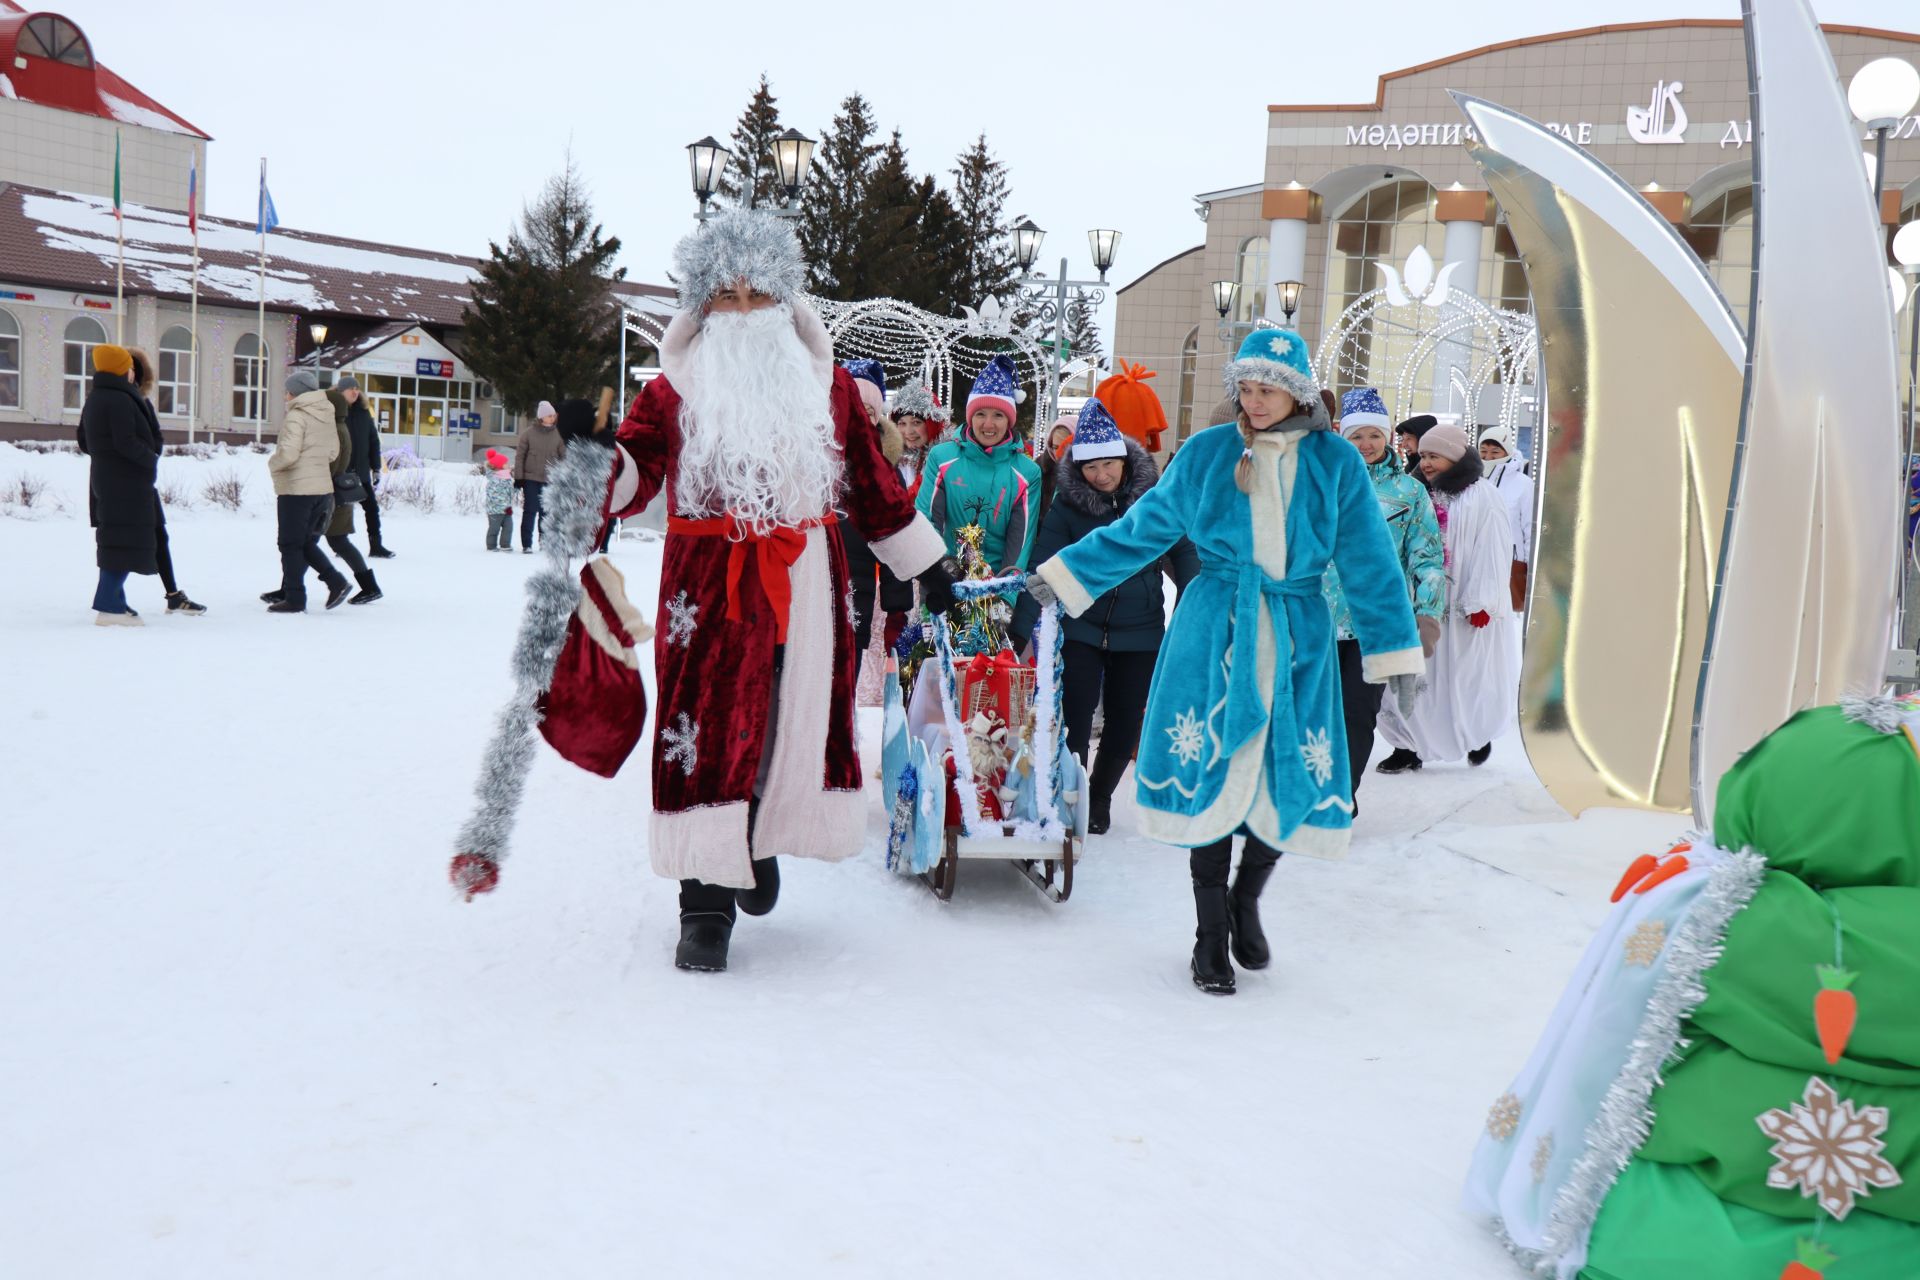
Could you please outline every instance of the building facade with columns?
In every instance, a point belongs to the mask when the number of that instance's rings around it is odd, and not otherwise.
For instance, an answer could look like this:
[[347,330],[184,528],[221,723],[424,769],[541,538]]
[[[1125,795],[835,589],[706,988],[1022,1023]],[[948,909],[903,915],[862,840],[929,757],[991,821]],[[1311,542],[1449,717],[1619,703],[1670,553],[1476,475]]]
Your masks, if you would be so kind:
[[[1589,28],[1486,46],[1380,76],[1372,103],[1270,105],[1261,182],[1195,196],[1206,229],[1203,243],[1163,262],[1118,291],[1114,355],[1152,367],[1176,441],[1211,424],[1223,395],[1221,367],[1248,329],[1263,318],[1284,323],[1281,285],[1298,282],[1294,323],[1316,349],[1350,303],[1383,284],[1382,266],[1402,272],[1416,249],[1453,268],[1448,283],[1493,306],[1524,312],[1532,308],[1524,269],[1465,143],[1472,136],[1449,91],[1485,98],[1538,119],[1591,152],[1642,191],[1688,240],[1744,320],[1752,252],[1753,200],[1747,61],[1738,21],[1678,20]],[[1920,115],[1904,119],[1888,138],[1883,216],[1889,229],[1920,216]],[[1843,82],[1868,61],[1888,55],[1920,62],[1920,34],[1831,25],[1825,28]],[[1456,412],[1488,422],[1488,397],[1475,406],[1449,401],[1445,381],[1422,376],[1396,412]],[[1382,383],[1402,354],[1385,335],[1375,338],[1373,382]],[[1224,281],[1239,284],[1225,320],[1216,312],[1213,285]]]

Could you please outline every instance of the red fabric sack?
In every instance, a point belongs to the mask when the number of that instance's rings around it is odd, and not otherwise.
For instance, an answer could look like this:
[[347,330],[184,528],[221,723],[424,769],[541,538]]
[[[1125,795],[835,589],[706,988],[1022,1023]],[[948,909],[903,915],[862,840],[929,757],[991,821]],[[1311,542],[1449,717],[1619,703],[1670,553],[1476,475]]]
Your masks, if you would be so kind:
[[652,638],[653,630],[625,596],[623,577],[610,561],[600,557],[581,569],[582,599],[569,623],[549,690],[538,699],[541,734],[563,758],[602,777],[614,777],[643,737],[648,707],[637,648]]

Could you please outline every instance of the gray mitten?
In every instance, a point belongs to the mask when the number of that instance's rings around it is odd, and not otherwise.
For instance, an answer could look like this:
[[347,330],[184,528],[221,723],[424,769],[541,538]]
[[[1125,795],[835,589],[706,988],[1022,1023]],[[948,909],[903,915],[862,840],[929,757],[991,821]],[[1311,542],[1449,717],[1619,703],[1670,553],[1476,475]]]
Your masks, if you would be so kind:
[[1050,607],[1058,603],[1058,596],[1045,579],[1035,572],[1027,572],[1024,581],[1024,589],[1043,608]]
[[1402,717],[1410,717],[1414,708],[1421,685],[1421,678],[1415,674],[1403,674],[1390,677],[1388,683],[1399,711]]

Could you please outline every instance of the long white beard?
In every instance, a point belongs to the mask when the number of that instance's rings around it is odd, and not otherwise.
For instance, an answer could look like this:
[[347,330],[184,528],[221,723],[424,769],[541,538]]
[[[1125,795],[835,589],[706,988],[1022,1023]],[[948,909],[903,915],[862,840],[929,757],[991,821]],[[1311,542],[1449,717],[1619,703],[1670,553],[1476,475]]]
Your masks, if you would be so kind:
[[759,534],[823,515],[835,500],[844,469],[832,419],[829,389],[820,382],[810,353],[795,330],[792,309],[784,304],[751,312],[710,314],[703,322],[680,417],[681,447],[678,462],[678,503],[689,516],[732,515]]

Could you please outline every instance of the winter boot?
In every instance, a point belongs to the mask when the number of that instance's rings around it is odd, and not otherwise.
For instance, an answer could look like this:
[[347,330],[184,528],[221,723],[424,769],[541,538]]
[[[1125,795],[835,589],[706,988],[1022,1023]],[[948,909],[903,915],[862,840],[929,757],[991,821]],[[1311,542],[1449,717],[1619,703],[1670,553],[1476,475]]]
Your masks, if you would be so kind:
[[203,616],[207,611],[205,607],[193,601],[182,591],[174,591],[166,595],[167,614],[177,613],[187,616]]
[[675,966],[682,970],[700,972],[724,972],[727,967],[730,938],[733,920],[727,913],[715,911],[683,912],[681,916],[681,936],[675,954]]
[[1229,892],[1229,923],[1233,960],[1244,969],[1261,970],[1268,966],[1271,956],[1258,911],[1258,900],[1278,860],[1278,854],[1249,838],[1243,853],[1240,865]]
[[134,611],[129,609],[121,613],[96,612],[95,625],[101,627],[144,627],[144,620]]
[[1468,753],[1468,761],[1471,766],[1476,768],[1485,764],[1490,757],[1493,746],[1489,743]]
[[355,577],[361,589],[347,602],[351,605],[363,605],[382,599],[383,595],[371,570],[356,572]]
[[368,552],[369,558],[396,558],[396,554],[388,548],[381,544],[375,544]]
[[264,603],[271,605],[279,602],[285,598],[283,588],[277,588],[260,594],[260,600]]
[[1111,828],[1111,798],[1090,797],[1088,824],[1087,830],[1089,835],[1105,835]]
[[763,859],[753,859],[751,865],[755,879],[754,888],[735,890],[735,901],[738,911],[757,917],[767,915],[777,903],[780,889],[780,877],[776,857],[770,856]]
[[296,603],[289,601],[282,597],[269,605],[267,612],[278,614],[302,614],[306,611],[304,602]]
[[1194,884],[1197,917],[1196,942],[1190,968],[1193,982],[1201,991],[1218,995],[1235,994],[1235,978],[1229,953],[1229,891],[1223,886]]
[[329,585],[325,606],[326,610],[331,610],[346,600],[352,589],[351,585],[346,578],[342,577],[334,584]]
[[1396,749],[1377,766],[1377,772],[1388,775],[1420,770],[1423,766],[1423,762],[1417,753],[1407,749]]

